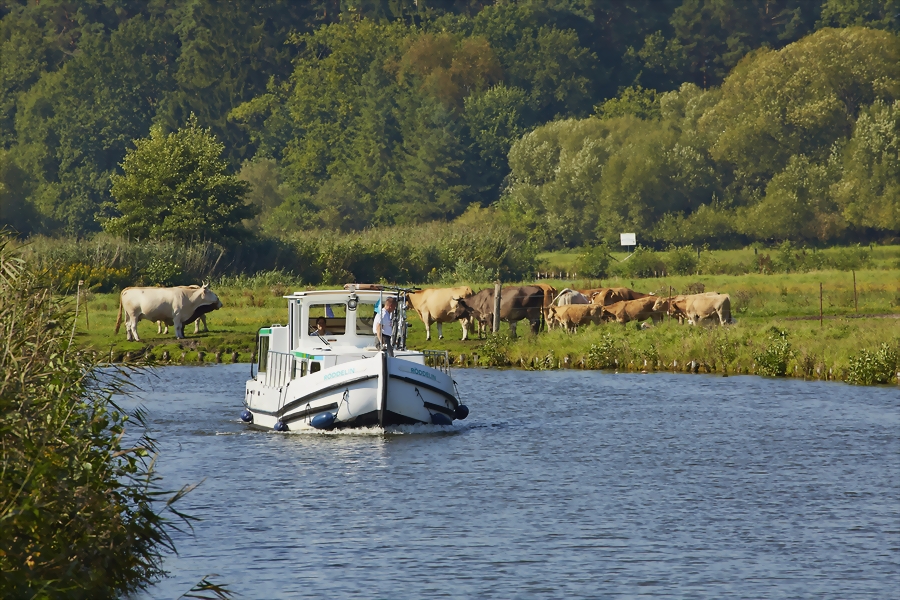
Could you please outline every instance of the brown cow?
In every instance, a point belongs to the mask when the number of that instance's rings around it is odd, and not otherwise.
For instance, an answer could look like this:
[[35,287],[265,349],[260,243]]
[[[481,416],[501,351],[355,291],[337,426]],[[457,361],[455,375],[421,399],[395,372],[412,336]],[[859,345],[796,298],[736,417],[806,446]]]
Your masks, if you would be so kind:
[[[508,322],[510,327],[511,336],[515,338],[517,321],[528,318],[532,333],[536,334],[539,330],[544,294],[544,290],[535,286],[522,286],[520,287],[506,287],[501,289],[501,299],[500,320]],[[483,332],[489,331],[493,322],[494,302],[494,288],[489,288],[479,292],[468,298],[458,300],[459,304],[463,307],[466,317],[479,320]]]
[[608,314],[613,317],[618,323],[625,324],[631,321],[641,321],[651,318],[655,322],[661,321],[665,313],[655,309],[655,304],[659,299],[652,296],[648,296],[643,298],[621,301],[608,305],[602,307],[604,314]]
[[700,294],[675,296],[670,298],[659,298],[654,305],[654,310],[662,310],[675,317],[681,322],[686,318],[690,324],[697,325],[714,316],[718,318],[719,324],[723,325],[732,322],[730,307],[730,296],[726,294],[719,294],[714,291]]
[[426,331],[426,339],[431,340],[430,331],[431,323],[436,323],[439,339],[443,339],[442,328],[442,323],[460,320],[462,325],[462,340],[468,340],[468,319],[463,317],[463,310],[459,307],[457,299],[471,297],[473,293],[470,287],[465,286],[450,288],[435,288],[419,290],[408,295],[408,299],[423,321]]
[[574,305],[551,306],[548,310],[548,329],[558,325],[564,327],[567,332],[571,333],[575,333],[579,325],[586,325],[590,323],[599,324],[601,323],[603,312],[603,307],[594,305],[572,304]]
[[606,288],[594,293],[591,298],[592,303],[602,306],[606,306],[617,302],[635,300],[652,296],[652,294],[644,294],[625,287],[617,287],[615,288]]

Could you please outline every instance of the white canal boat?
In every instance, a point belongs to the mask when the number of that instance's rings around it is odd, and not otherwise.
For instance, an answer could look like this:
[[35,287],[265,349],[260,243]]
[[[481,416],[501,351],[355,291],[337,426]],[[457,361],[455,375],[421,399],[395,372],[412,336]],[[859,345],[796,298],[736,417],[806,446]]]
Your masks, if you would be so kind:
[[[251,379],[247,380],[241,419],[253,428],[279,431],[424,424],[447,425],[468,415],[468,408],[460,403],[446,351],[413,351],[405,349],[407,289],[358,289],[351,284],[347,289],[296,292],[288,296],[288,324],[261,328],[258,333],[256,359],[251,368]],[[377,348],[373,326],[376,310],[389,295],[399,298],[393,319],[394,355]],[[325,334],[316,333],[316,321],[325,317]]]

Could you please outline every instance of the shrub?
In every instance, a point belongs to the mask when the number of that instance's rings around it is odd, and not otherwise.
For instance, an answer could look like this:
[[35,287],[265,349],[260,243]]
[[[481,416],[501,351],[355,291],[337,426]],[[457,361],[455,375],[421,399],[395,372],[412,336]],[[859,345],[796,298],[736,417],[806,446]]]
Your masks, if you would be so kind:
[[575,269],[581,276],[591,278],[602,278],[608,275],[611,258],[609,248],[605,243],[597,246],[585,246],[575,262]]
[[666,270],[666,265],[655,251],[638,246],[632,255],[625,260],[614,265],[612,271],[616,274],[622,277],[635,278],[643,278],[660,276],[664,274]]
[[689,275],[696,272],[698,263],[696,253],[693,248],[686,246],[677,247],[673,245],[669,247],[667,260],[666,263],[670,271],[679,275]]
[[859,270],[871,266],[872,260],[872,252],[871,248],[857,245],[845,248],[841,248],[833,255],[828,259],[827,264],[835,269],[847,271],[854,270]]
[[486,366],[505,366],[510,363],[509,354],[509,347],[512,341],[508,334],[501,333],[490,334],[479,350],[482,363]]
[[860,351],[859,355],[851,357],[848,375],[848,382],[859,385],[869,385],[890,383],[897,371],[898,365],[898,353],[885,342],[877,351],[871,352],[864,349]]
[[0,333],[4,346],[0,359],[0,440],[0,463],[3,472],[0,481],[0,596],[7,598],[108,598],[130,596],[163,575],[162,551],[175,549],[169,533],[172,525],[163,514],[186,490],[166,501],[153,468],[154,440],[148,436],[142,410],[127,416],[111,400],[126,384],[124,373],[100,366],[85,354],[68,347],[73,316],[67,305],[9,250],[8,240],[0,240]]
[[612,369],[617,367],[616,361],[621,358],[622,354],[620,349],[609,333],[604,333],[599,342],[595,344],[591,344],[587,354],[586,361],[588,368],[595,369]]
[[754,354],[754,360],[756,361],[759,374],[766,376],[784,376],[787,372],[788,363],[793,355],[793,351],[790,344],[787,339],[787,332],[772,328],[768,339],[768,344],[762,352]]
[[181,266],[174,262],[160,258],[153,258],[144,270],[144,276],[146,283],[155,286],[169,287],[181,283],[184,276]]
[[53,286],[63,293],[74,293],[77,289],[79,281],[85,281],[81,289],[102,293],[112,292],[123,288],[129,285],[132,279],[132,272],[130,267],[119,268],[102,266],[93,266],[80,263],[76,263],[47,270],[46,274]]

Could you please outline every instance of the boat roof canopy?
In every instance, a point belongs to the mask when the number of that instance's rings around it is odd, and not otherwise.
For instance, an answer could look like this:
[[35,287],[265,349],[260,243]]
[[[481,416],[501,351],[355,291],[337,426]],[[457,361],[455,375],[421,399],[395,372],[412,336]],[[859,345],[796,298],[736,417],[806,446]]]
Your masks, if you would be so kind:
[[320,290],[296,291],[289,295],[282,296],[287,299],[291,299],[312,298],[329,296],[332,297],[337,296],[349,298],[351,294],[355,294],[357,298],[376,300],[381,297],[397,296],[397,292],[390,290],[352,290],[338,289],[336,290]]

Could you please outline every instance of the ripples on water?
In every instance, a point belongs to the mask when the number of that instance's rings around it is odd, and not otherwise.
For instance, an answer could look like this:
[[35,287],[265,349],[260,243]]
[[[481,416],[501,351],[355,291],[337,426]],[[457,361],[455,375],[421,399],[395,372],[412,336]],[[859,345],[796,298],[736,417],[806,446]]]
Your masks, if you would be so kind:
[[201,519],[193,535],[175,538],[180,554],[166,560],[171,575],[143,597],[176,598],[208,572],[246,598],[335,597],[400,597],[593,598],[602,596],[888,598],[900,589],[900,398],[897,388],[859,388],[832,383],[691,375],[647,375],[570,371],[540,372],[473,370],[453,371],[471,417],[451,427],[401,427],[386,434],[380,430],[278,434],[250,432],[237,418],[248,369],[244,366],[170,367],[145,382],[142,397],[161,448],[159,467],[169,487],[205,480],[180,506]]

